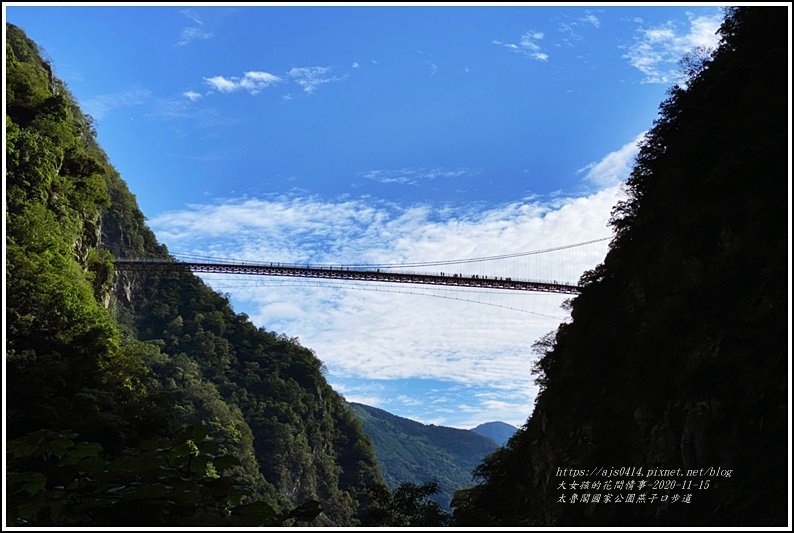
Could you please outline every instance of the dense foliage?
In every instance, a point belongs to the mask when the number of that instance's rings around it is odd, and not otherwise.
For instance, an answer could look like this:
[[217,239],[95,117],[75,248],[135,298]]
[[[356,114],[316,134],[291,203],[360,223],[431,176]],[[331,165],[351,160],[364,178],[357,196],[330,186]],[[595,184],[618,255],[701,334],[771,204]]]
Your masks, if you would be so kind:
[[40,525],[270,525],[315,519],[315,524],[354,524],[368,491],[383,487],[371,447],[357,419],[323,378],[320,361],[294,340],[255,328],[245,315],[234,314],[228,302],[189,273],[136,277],[114,273],[113,255],[168,258],[167,251],[149,230],[133,196],[97,144],[91,118],[82,113],[69,92],[21,29],[7,24],[7,199],[7,355],[8,523]]
[[427,425],[391,414],[383,410],[361,404],[350,403],[352,410],[361,419],[365,431],[371,440],[385,480],[390,488],[395,489],[406,483],[417,485],[435,483],[436,491],[428,497],[447,511],[454,491],[471,485],[473,469],[489,454],[497,448],[497,444],[488,438],[470,431],[441,426]]
[[[617,233],[604,263],[583,277],[584,291],[573,302],[572,319],[538,345],[544,354],[536,368],[542,390],[527,426],[477,468],[481,484],[455,494],[455,521],[461,525],[575,524],[580,525],[786,525],[787,503],[787,167],[787,8],[750,7],[730,9],[720,31],[722,44],[710,60],[700,62],[691,57],[684,64],[690,76],[685,87],[673,87],[642,147],[628,185],[630,198],[616,207],[612,221]],[[558,504],[556,469],[599,466],[720,467],[734,469],[730,479],[712,479],[710,489],[694,493],[691,505]]]
[[250,501],[252,493],[227,476],[220,476],[219,472],[240,464],[234,456],[217,453],[221,444],[208,439],[204,426],[197,425],[180,432],[173,440],[154,438],[109,460],[103,456],[100,443],[74,442],[77,433],[42,430],[8,442],[9,460],[33,470],[8,473],[9,513],[16,525],[50,523],[62,526],[91,526],[97,524],[130,524],[148,526],[165,526],[176,523],[195,526],[218,525],[253,526],[273,526],[312,521],[320,511],[319,502],[311,500],[294,509],[278,511],[264,501]]
[[445,510],[431,498],[438,493],[439,487],[437,483],[431,481],[420,485],[408,482],[402,483],[392,492],[381,486],[371,486],[367,496],[373,504],[361,514],[361,526],[418,527],[438,527],[450,525],[451,515]]

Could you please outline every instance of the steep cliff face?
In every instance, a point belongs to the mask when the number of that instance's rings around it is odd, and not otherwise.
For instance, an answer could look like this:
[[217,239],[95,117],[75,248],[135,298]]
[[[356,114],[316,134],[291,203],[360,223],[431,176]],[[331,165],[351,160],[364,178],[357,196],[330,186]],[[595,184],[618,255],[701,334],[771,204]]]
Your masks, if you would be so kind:
[[[8,437],[14,440],[12,523],[25,525],[128,525],[145,516],[102,515],[99,504],[89,514],[62,512],[61,478],[75,470],[72,463],[58,470],[51,459],[41,464],[27,455],[49,442],[74,443],[72,439],[88,440],[95,465],[152,440],[181,434],[180,429],[202,423],[212,444],[235,459],[224,462],[223,478],[210,466],[194,488],[226,483],[220,493],[223,505],[189,501],[169,515],[158,512],[161,503],[183,505],[152,495],[152,516],[144,519],[153,525],[197,525],[226,524],[241,500],[223,499],[226,489],[244,490],[248,501],[261,500],[278,510],[309,499],[319,500],[323,510],[316,524],[353,525],[367,485],[383,486],[371,446],[359,423],[322,376],[320,361],[308,350],[284,336],[257,329],[245,316],[234,313],[228,301],[188,273],[148,276],[114,273],[113,256],[168,258],[168,252],[149,229],[135,199],[96,142],[91,119],[82,113],[64,84],[55,78],[33,42],[18,27],[7,25],[8,249],[9,386]],[[261,506],[246,510],[249,523],[272,523]],[[108,506],[117,505],[116,493],[97,489]],[[192,451],[194,437],[187,436],[184,444]],[[23,498],[36,494],[36,507]]]
[[[342,399],[327,383],[321,372],[321,363],[312,352],[286,337],[258,329],[243,315],[234,313],[227,300],[210,289],[198,278],[188,273],[121,274],[116,277],[114,309],[118,318],[142,340],[156,342],[167,357],[186,362],[199,379],[218,392],[223,401],[237,408],[253,436],[253,449],[259,471],[266,481],[266,491],[280,501],[296,503],[311,498],[323,503],[324,515],[318,523],[328,525],[354,523],[358,505],[368,485],[382,483],[372,448],[361,427]],[[168,258],[167,252],[147,227],[133,197],[120,180],[111,187],[111,205],[102,218],[102,245],[122,257]],[[168,383],[174,370],[154,365],[154,372]]]
[[[721,31],[723,42],[710,63],[692,64],[687,89],[674,88],[642,147],[629,184],[631,198],[614,209],[613,225],[618,233],[603,264],[584,276],[585,289],[573,302],[572,320],[538,345],[544,355],[535,369],[542,389],[533,414],[524,429],[478,468],[482,483],[457,495],[455,516],[458,524],[719,525],[784,525],[786,521],[787,374],[787,221],[787,84],[786,11],[775,8],[743,8],[730,10]],[[692,490],[692,504],[653,503],[649,504],[560,503],[562,492],[557,469],[623,466],[693,469],[720,467],[732,470],[731,478],[711,476],[708,490]]]

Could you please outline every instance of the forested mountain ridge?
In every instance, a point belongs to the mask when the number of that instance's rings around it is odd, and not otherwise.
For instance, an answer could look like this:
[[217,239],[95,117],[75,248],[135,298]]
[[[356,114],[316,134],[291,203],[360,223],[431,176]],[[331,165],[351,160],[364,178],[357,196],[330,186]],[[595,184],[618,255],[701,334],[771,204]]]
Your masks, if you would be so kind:
[[300,502],[318,500],[323,512],[314,523],[321,525],[354,525],[370,489],[384,486],[370,444],[359,422],[322,376],[320,360],[292,339],[256,328],[245,315],[233,313],[228,301],[191,274],[121,275],[113,272],[113,255],[168,258],[168,251],[149,230],[133,196],[96,142],[91,118],[84,115],[69,92],[21,29],[7,24],[6,130],[7,134],[7,355],[8,523],[12,525],[274,525],[317,516],[313,505],[289,513]]
[[517,430],[517,428],[509,424],[499,421],[482,423],[469,431],[471,431],[489,438],[495,441],[498,445],[503,446]]
[[473,469],[490,453],[499,446],[489,438],[470,431],[441,426],[427,425],[395,415],[378,408],[356,403],[350,403],[354,413],[361,419],[365,431],[371,440],[386,483],[393,489],[404,483],[422,484],[435,481],[438,485],[438,492],[430,498],[443,508],[448,509],[454,491],[471,483]]
[[[712,59],[704,62],[693,55],[683,62],[690,76],[685,87],[673,87],[654,126],[644,140],[628,184],[630,198],[615,208],[612,223],[617,232],[604,263],[582,277],[584,289],[572,303],[572,319],[538,345],[543,355],[535,369],[542,389],[527,425],[478,467],[480,484],[457,494],[453,503],[457,525],[594,525],[779,526],[787,524],[787,342],[788,152],[787,125],[788,17],[786,7],[730,8],[720,31],[722,42]],[[557,469],[625,466],[695,469],[721,467],[733,471],[730,478],[711,477],[707,490],[692,490],[691,504],[661,502],[638,504],[560,502],[576,491],[561,492]]]

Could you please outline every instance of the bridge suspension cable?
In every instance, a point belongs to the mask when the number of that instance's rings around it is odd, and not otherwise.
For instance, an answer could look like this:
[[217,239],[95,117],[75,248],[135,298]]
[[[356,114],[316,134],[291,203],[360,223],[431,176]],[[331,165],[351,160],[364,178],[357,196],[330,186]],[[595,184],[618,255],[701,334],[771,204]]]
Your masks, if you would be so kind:
[[[239,284],[225,285],[212,283],[211,287],[216,290],[230,290],[265,287],[276,287],[281,288],[285,287],[306,288],[335,289],[339,288],[349,290],[402,294],[430,297],[489,306],[562,321],[566,318],[508,305],[453,296],[431,292],[425,292],[367,287],[346,283],[336,283],[332,286],[317,282],[308,281],[299,283],[291,282],[261,282],[250,284]],[[448,292],[452,290],[439,287],[426,287],[425,290],[442,291]],[[482,293],[482,291],[454,289],[458,292]],[[494,290],[485,294],[498,294]],[[225,277],[218,281],[228,281]]]
[[[376,263],[316,263],[312,266],[333,266],[363,268],[409,268],[465,264],[517,258],[542,254],[574,248],[605,241],[612,239],[612,237],[604,237],[602,238],[542,249],[532,250],[499,255],[418,262]],[[175,258],[190,261],[239,263],[240,261],[233,258],[177,252],[170,253]],[[131,250],[131,248],[117,245],[105,245],[108,249]],[[245,261],[246,264],[267,264],[270,262],[254,261]]]
[[379,269],[366,269],[347,267],[328,267],[324,266],[284,264],[193,262],[150,260],[137,260],[115,259],[115,266],[118,271],[148,272],[155,271],[190,271],[196,273],[220,273],[331,279],[433,285],[460,286],[479,288],[571,294],[577,294],[581,291],[578,285],[554,281],[546,281],[530,280],[499,276],[464,275],[437,273],[432,274],[409,272],[384,272]]
[[[579,284],[571,281],[521,279],[514,277],[516,271],[528,271],[526,264],[522,269],[488,264],[503,260],[537,256],[541,259],[539,272],[555,272],[548,277],[562,275],[562,279],[576,279],[575,261],[565,260],[553,269],[543,254],[576,248],[609,240],[611,236],[598,239],[541,249],[496,255],[442,260],[386,263],[346,263],[334,264],[245,261],[219,257],[186,253],[172,253],[165,257],[166,249],[162,249],[162,256],[151,258],[124,258],[131,250],[125,246],[108,245],[108,249],[115,250],[117,271],[189,271],[197,273],[226,273],[238,275],[281,276],[299,278],[416,284],[432,286],[469,287],[476,290],[486,289],[569,294],[576,294],[580,292]],[[429,267],[454,267],[444,272],[420,270]],[[463,266],[478,264],[479,273]]]
[[568,249],[605,241],[613,237],[606,237],[598,239],[566,245],[550,248],[499,255],[459,259],[443,260],[423,262],[405,263],[358,264],[345,265],[343,266],[360,267],[398,268],[405,267],[446,266],[499,260],[510,259],[535,255]]

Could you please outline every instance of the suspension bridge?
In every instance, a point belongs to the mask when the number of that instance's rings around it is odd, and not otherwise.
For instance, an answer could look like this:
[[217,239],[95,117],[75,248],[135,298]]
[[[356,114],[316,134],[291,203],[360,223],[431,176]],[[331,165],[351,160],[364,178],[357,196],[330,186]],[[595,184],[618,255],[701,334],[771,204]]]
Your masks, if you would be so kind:
[[118,260],[114,263],[117,271],[190,271],[196,273],[221,273],[247,275],[278,276],[343,280],[453,286],[545,292],[568,294],[577,294],[580,289],[578,285],[546,281],[522,280],[496,276],[466,276],[441,272],[437,274],[429,274],[406,272],[396,272],[342,267],[301,265],[225,263],[168,261],[145,261]]
[[[591,241],[541,250],[494,256],[412,263],[370,264],[356,265],[326,265],[271,262],[253,262],[187,258],[179,260],[119,258],[115,260],[116,271],[137,272],[186,272],[216,274],[250,275],[333,280],[344,280],[421,285],[442,286],[565,294],[578,294],[581,289],[578,284],[562,281],[525,279],[491,273],[487,274],[477,274],[454,272],[461,265],[496,261],[549,253],[603,241],[608,239],[598,239]],[[445,268],[445,271],[424,272],[404,270],[417,267],[426,268]]]

